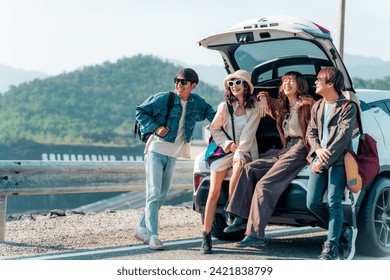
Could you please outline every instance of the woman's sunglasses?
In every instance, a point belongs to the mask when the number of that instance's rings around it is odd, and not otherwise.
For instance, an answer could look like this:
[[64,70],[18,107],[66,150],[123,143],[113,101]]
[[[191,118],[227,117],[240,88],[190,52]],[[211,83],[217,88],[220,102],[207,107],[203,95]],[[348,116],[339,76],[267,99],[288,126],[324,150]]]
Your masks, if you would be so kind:
[[227,82],[227,84],[230,88],[231,87],[234,85],[240,86],[241,85],[243,81],[239,79],[240,80],[234,80],[234,81],[232,80]]
[[185,85],[187,84],[188,80],[184,79],[176,78],[174,78],[174,82],[175,84],[179,84],[179,83],[184,86]]

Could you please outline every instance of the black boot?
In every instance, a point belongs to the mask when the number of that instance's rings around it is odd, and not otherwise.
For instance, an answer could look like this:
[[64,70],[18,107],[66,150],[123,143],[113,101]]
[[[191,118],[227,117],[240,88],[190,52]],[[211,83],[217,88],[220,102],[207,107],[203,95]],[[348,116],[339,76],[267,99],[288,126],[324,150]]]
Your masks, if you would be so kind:
[[243,218],[239,217],[236,217],[231,225],[227,227],[223,230],[226,233],[231,233],[236,232],[240,230],[245,229],[247,225],[247,220]]
[[232,214],[228,213],[226,213],[226,223],[228,226],[232,225],[235,219],[235,218]]
[[203,233],[202,248],[201,248],[204,254],[211,254],[212,252],[212,246],[211,233],[207,233],[205,230]]
[[228,201],[222,211],[222,215],[225,217],[227,225],[230,226],[232,224],[234,220],[234,216],[228,212],[227,213],[227,209],[229,202],[230,201]]

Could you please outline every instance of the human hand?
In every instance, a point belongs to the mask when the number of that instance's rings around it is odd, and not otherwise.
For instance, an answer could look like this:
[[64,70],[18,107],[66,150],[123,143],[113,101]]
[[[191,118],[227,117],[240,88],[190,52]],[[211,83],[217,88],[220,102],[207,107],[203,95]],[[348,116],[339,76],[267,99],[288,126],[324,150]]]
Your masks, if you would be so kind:
[[229,145],[229,150],[234,153],[235,151],[238,147],[238,145],[233,142]]
[[266,98],[266,95],[269,93],[265,91],[261,91],[257,94],[256,98],[258,98],[256,99],[260,101],[262,98]]
[[312,171],[315,173],[322,173],[323,162],[321,161],[317,161],[313,163],[312,166]]
[[158,136],[163,137],[167,135],[169,131],[169,128],[162,126],[158,127],[155,131],[155,132]]
[[328,149],[324,149],[320,148],[315,151],[318,158],[319,162],[322,162],[327,163],[327,162],[329,158],[332,154]]
[[260,117],[264,117],[267,113],[268,108],[268,104],[267,99],[264,94],[267,92],[262,91],[257,95],[257,99],[259,103],[259,113]]

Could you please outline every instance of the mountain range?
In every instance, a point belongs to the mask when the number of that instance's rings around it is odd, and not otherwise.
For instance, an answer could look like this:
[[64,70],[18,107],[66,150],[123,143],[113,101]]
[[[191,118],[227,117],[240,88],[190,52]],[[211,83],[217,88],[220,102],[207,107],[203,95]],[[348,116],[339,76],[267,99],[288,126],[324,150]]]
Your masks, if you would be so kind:
[[[344,62],[352,78],[360,78],[365,80],[378,79],[382,79],[387,76],[390,76],[390,61],[383,61],[381,58],[344,54]],[[0,92],[2,93],[8,90],[11,85],[16,86],[22,83],[31,81],[35,79],[43,79],[48,77],[51,75],[37,71],[28,71],[21,69],[17,69],[10,66],[0,64]],[[182,66],[191,67],[199,73],[200,79],[204,82],[222,89],[223,87],[222,82],[226,76],[226,72],[222,65],[189,65],[180,61],[172,60],[172,63]]]
[[[136,106],[150,96],[158,92],[166,92],[174,89],[173,79],[180,67],[170,62],[151,56],[136,55],[130,58],[122,58],[115,62],[105,62],[99,65],[90,66],[68,73],[22,83],[16,86],[10,86],[9,90],[0,95],[0,143],[15,143],[22,140],[45,144],[58,144],[91,145],[131,146],[141,143],[133,138],[134,116]],[[201,95],[214,107],[223,99],[223,91],[214,86],[201,82],[193,92]]]
[[[359,78],[365,80],[382,79],[387,76],[390,76],[390,61],[384,61],[379,58],[373,57],[368,57],[345,54],[343,60],[346,66],[351,78]],[[209,66],[199,65],[194,65],[192,66],[188,65],[186,66],[191,67],[198,71],[200,78],[205,82],[216,86],[220,88],[224,88],[222,82],[226,76],[226,70],[221,66],[213,65]],[[183,65],[185,64],[181,63]]]
[[9,90],[9,87],[13,85],[16,86],[22,83],[31,81],[35,79],[43,79],[48,77],[51,75],[37,71],[31,71],[20,69],[15,68],[10,66],[0,64],[0,93],[2,93]]
[[351,77],[354,78],[360,78],[365,80],[380,79],[390,76],[390,61],[383,61],[382,59],[374,57],[366,57],[353,55],[345,54],[344,58],[344,62],[348,70]]
[[[96,147],[97,151],[102,151],[109,146],[112,154],[122,152],[122,149],[136,148],[143,143],[133,138],[134,116],[134,108],[141,102],[155,92],[173,90],[173,78],[179,69],[187,65],[150,56],[138,55],[130,58],[122,58],[115,62],[105,62],[99,65],[87,66],[75,71],[54,76],[48,76],[43,73],[28,71],[27,75],[18,75],[24,70],[10,71],[10,67],[2,67],[4,77],[13,72],[13,83],[3,84],[3,88],[8,88],[0,97],[0,152],[0,159],[36,159],[38,154],[43,152],[56,151],[76,152],[76,147]],[[219,66],[191,65],[199,74],[201,81],[194,92],[201,94],[215,108],[223,98],[222,80],[226,77],[225,70]],[[345,56],[346,63],[350,70],[353,77],[357,75],[353,69],[367,69],[371,67],[382,70],[381,76],[386,76],[389,71],[385,67],[389,64],[379,59],[361,58],[361,65],[353,57]],[[202,124],[200,124],[194,134],[195,138],[202,138]]]

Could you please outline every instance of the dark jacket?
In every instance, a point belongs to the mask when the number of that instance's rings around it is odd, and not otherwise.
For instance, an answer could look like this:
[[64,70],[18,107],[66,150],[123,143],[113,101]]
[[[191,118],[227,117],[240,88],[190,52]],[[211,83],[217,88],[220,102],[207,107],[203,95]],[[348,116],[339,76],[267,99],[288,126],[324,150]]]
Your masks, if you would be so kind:
[[[336,102],[335,107],[330,117],[328,128],[329,130],[329,140],[327,144],[327,148],[332,154],[324,166],[327,170],[330,166],[337,165],[344,165],[344,151],[348,149],[352,149],[352,136],[353,130],[356,126],[357,116],[357,108],[356,104],[352,102],[348,103],[349,101],[341,94],[339,98]],[[316,150],[321,148],[321,143],[323,128],[325,99],[321,99],[314,104],[311,113],[311,117],[307,131],[306,138],[311,148],[307,158],[310,163],[316,158]]]

